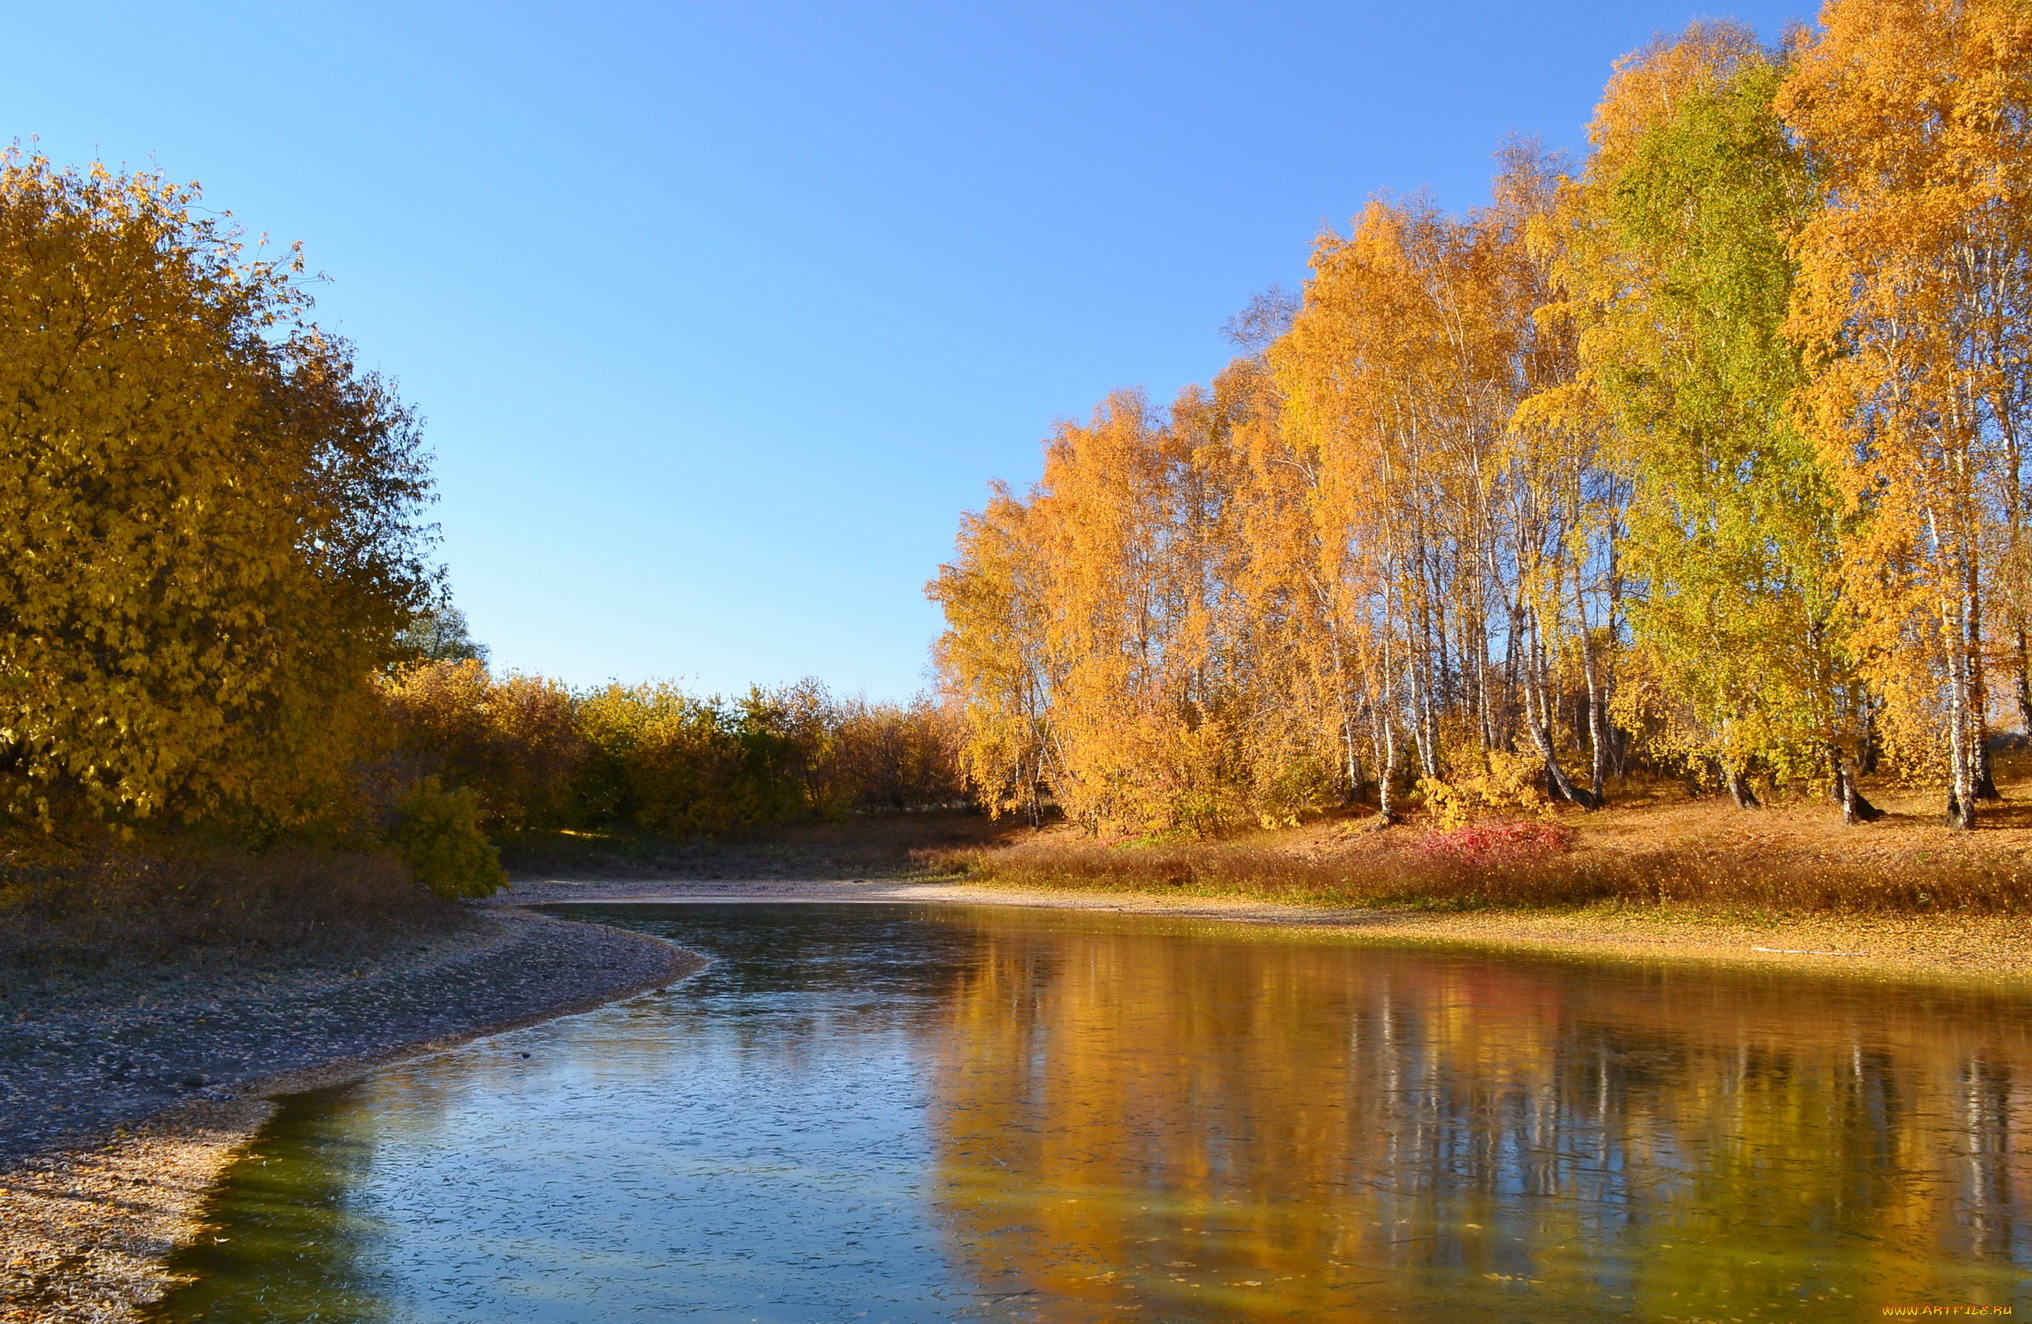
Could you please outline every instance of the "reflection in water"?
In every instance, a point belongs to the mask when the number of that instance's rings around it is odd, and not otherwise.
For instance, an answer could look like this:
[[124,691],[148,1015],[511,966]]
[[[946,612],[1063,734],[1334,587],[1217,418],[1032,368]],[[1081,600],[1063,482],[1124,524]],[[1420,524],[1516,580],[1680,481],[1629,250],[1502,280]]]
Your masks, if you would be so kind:
[[600,919],[663,934],[719,958],[702,976],[671,992],[493,1039],[290,1105],[231,1176],[213,1210],[224,1241],[195,1248],[179,1267],[197,1278],[157,1314],[163,1320],[1009,1319],[1046,1321],[1295,1318],[1488,1320],[1878,1318],[1883,1304],[2021,1303],[2028,1245],[2026,1002],[2014,998],[1772,974],[1706,972],[1398,949],[1248,927],[1033,911],[714,905],[602,908]]
[[1876,1315],[1882,1303],[2012,1302],[2027,1258],[2024,1145],[2029,1054],[2021,1003],[1859,984],[1386,950],[1256,934],[1253,941],[1150,927],[1078,932],[996,916],[977,922],[984,943],[953,1001],[953,1032],[935,1040],[932,1119],[951,1224],[981,1271],[1096,1310],[1141,1305],[1174,1316],[1432,1313],[1451,1319],[1772,1317]]
[[212,1278],[181,1293],[185,1308],[179,1318],[206,1319],[213,1283],[226,1284],[239,1317],[288,1324],[315,1321],[379,1324],[389,1318],[389,1282],[376,1268],[391,1230],[349,1198],[371,1172],[371,1131],[358,1111],[332,1108],[339,1092],[325,1091],[290,1098],[264,1130],[259,1148],[236,1165],[231,1174],[234,1226],[208,1239],[200,1252]]

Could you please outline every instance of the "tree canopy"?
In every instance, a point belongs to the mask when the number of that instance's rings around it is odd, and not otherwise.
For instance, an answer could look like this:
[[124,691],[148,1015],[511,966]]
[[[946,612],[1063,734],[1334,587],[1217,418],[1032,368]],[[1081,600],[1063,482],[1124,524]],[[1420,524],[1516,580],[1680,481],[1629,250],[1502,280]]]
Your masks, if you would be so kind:
[[52,823],[78,816],[127,824],[169,816],[286,825],[320,815],[347,795],[347,773],[378,707],[372,678],[394,655],[394,635],[427,600],[430,484],[417,419],[376,375],[357,369],[348,346],[310,323],[299,255],[249,253],[227,220],[200,211],[196,190],[147,173],[63,169],[17,152],[0,161],[0,638],[0,791],[11,814]]
[[1873,763],[1945,791],[1949,821],[1966,828],[1988,788],[1986,743],[2000,711],[2032,724],[2024,442],[2032,393],[2032,12],[2011,0],[1828,0],[1819,27],[1767,48],[1742,24],[1704,21],[1620,60],[1598,106],[1584,159],[1568,162],[1521,141],[1503,145],[1490,205],[1450,216],[1423,195],[1374,197],[1347,230],[1320,236],[1301,297],[1260,295],[1227,328],[1244,357],[1164,410],[1124,393],[1047,441],[1043,480],[1024,495],[999,486],[928,591],[947,612],[939,662],[966,722],[965,767],[991,807],[1035,812],[1045,797],[1094,830],[1214,832],[1369,800],[1386,821],[1414,786],[1436,804],[1535,805],[1537,787],[1586,809],[1632,761],[1678,769],[1753,806],[1760,783],[1824,787],[1865,818],[1854,776]]

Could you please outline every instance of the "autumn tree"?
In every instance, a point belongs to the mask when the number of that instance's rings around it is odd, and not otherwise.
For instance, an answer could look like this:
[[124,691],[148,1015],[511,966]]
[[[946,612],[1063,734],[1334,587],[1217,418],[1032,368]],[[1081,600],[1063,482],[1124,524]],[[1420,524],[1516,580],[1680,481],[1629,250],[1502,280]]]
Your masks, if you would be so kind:
[[[1524,148],[1510,154],[1495,206],[1456,219],[1420,200],[1374,202],[1348,236],[1323,236],[1301,304],[1266,297],[1235,324],[1240,357],[1207,390],[1189,388],[1163,412],[1128,391],[1111,397],[1086,425],[1063,424],[1047,446],[1042,481],[1023,498],[998,488],[987,509],[964,520],[957,555],[930,590],[948,615],[940,663],[965,712],[969,774],[994,808],[1012,808],[1041,781],[1072,818],[1098,830],[1221,832],[1248,821],[1285,822],[1375,789],[1383,821],[1395,815],[1400,781],[1486,773],[1486,760],[1525,740],[1560,793],[1583,806],[1600,803],[1617,627],[1612,507],[1594,476],[1594,434],[1517,424],[1518,402],[1572,367],[1570,339],[1535,318],[1546,276],[1524,233],[1552,196],[1546,161]],[[1592,785],[1576,785],[1560,764],[1576,737],[1594,753]],[[1567,715],[1575,676],[1587,697],[1579,724]]]
[[1586,489],[1588,452],[1566,429],[1519,429],[1519,403],[1559,372],[1563,346],[1534,316],[1545,292],[1524,238],[1530,214],[1546,205],[1545,169],[1527,150],[1511,158],[1494,205],[1462,219],[1443,216],[1426,200],[1373,201],[1348,236],[1325,235],[1315,247],[1314,275],[1290,332],[1268,350],[1280,389],[1286,441],[1310,479],[1320,543],[1336,561],[1328,581],[1338,600],[1328,611],[1351,640],[1363,686],[1383,815],[1391,814],[1390,782],[1405,741],[1423,778],[1441,778],[1451,749],[1486,750],[1528,739],[1559,794],[1581,805],[1599,804],[1599,786],[1579,787],[1562,769],[1557,670],[1571,651],[1599,690],[1607,685],[1600,641],[1586,625],[1595,495]]
[[[1052,704],[1047,755],[1054,796],[1075,821],[1150,831],[1178,827],[1214,832],[1239,811],[1232,792],[1242,775],[1231,759],[1236,729],[1216,645],[1225,577],[1208,560],[1221,555],[1221,487],[1199,470],[1191,436],[1136,392],[1117,392],[1084,425],[1062,424],[1046,449],[1044,475],[1028,503],[1045,675]],[[1195,410],[1198,398],[1189,393],[1180,405]]]
[[49,824],[77,816],[122,822],[212,815],[282,826],[324,811],[347,794],[346,770],[376,709],[371,680],[428,589],[418,512],[429,490],[416,420],[384,385],[308,322],[296,255],[250,257],[225,221],[197,210],[197,193],[151,174],[66,170],[14,152],[0,162],[0,597],[0,791],[9,813]]
[[1452,347],[1471,354],[1481,346],[1456,333],[1448,301],[1433,296],[1459,289],[1476,256],[1463,229],[1421,199],[1406,204],[1372,201],[1350,236],[1326,235],[1314,246],[1313,275],[1290,331],[1269,350],[1283,398],[1283,423],[1314,471],[1313,508],[1340,563],[1333,572],[1338,616],[1359,622],[1358,655],[1384,818],[1391,817],[1401,741],[1413,745],[1419,774],[1440,774],[1440,712],[1448,701],[1448,612],[1471,615],[1486,599],[1478,583],[1452,584],[1451,571],[1479,568],[1471,542],[1482,530],[1477,505],[1458,485],[1501,429],[1503,407],[1476,390],[1486,380],[1470,368],[1469,380],[1455,380]]
[[[1984,783],[1991,658],[2000,652],[1998,575],[2021,546],[2029,365],[2032,361],[2032,113],[2032,11],[2013,0],[1831,0],[1777,97],[1778,113],[1797,136],[1825,191],[1825,202],[1800,229],[1793,327],[1811,348],[1801,417],[1856,524],[1844,545],[1844,587],[1857,610],[1864,671],[1885,700],[1884,727],[1896,754],[1946,783],[1949,824],[1971,828]],[[2011,664],[2023,670],[2022,651],[2011,638]]]
[[[1621,558],[1630,492],[1627,469],[1614,453],[1605,419],[1581,378],[1575,319],[1559,298],[1556,275],[1564,256],[1556,217],[1558,180],[1567,163],[1529,141],[1512,139],[1501,148],[1492,204],[1474,219],[1501,260],[1501,299],[1513,326],[1508,333],[1509,398],[1516,402],[1485,482],[1494,499],[1494,582],[1505,585],[1505,612],[1500,631],[1503,689],[1531,750],[1542,762],[1554,793],[1585,808],[1600,808],[1620,741],[1611,719],[1623,667],[1626,569]],[[1512,743],[1493,693],[1483,703],[1483,742],[1493,751]],[[1587,747],[1588,786],[1579,789],[1560,766],[1563,742]],[[1561,724],[1570,695],[1582,710]]]
[[1449,216],[1422,195],[1374,198],[1347,232],[1320,236],[1302,296],[1261,295],[1228,328],[1243,356],[1163,411],[1126,392],[1047,443],[1043,480],[1025,495],[998,487],[931,590],[948,617],[939,663],[963,722],[967,776],[993,808],[1039,810],[1039,787],[1090,829],[1219,831],[1244,821],[1279,822],[1374,789],[1387,822],[1407,781],[1452,804],[1469,784],[1535,802],[1530,776],[1575,805],[1594,807],[1631,754],[1715,777],[1747,808],[1754,776],[1833,789],[1851,821],[1874,814],[1855,786],[1858,768],[1886,745],[1909,770],[1937,769],[1961,827],[1987,789],[1985,726],[1999,669],[2028,724],[2032,562],[2023,439],[2032,393],[2032,274],[2026,200],[2032,17],[2006,0],[1832,0],[1821,35],[1769,49],[1741,24],[1703,22],[1620,61],[1590,127],[1590,154],[1578,168],[1523,141],[1505,145],[1489,205]]
[[1041,821],[1051,739],[1050,690],[1038,588],[1041,567],[1035,559],[1029,506],[998,481],[982,511],[962,515],[955,556],[926,588],[926,595],[941,606],[947,627],[933,648],[940,679],[959,709],[964,732],[958,756],[964,779],[991,814],[1022,813],[1034,827]]
[[1085,424],[1063,423],[1047,444],[1043,478],[1023,499],[998,489],[986,511],[965,521],[956,558],[927,591],[945,607],[949,628],[939,645],[940,661],[969,731],[963,747],[970,779],[994,809],[1037,808],[1034,787],[1045,782],[1060,809],[1089,828],[1219,833],[1248,817],[1250,772],[1243,755],[1249,719],[1233,636],[1239,616],[1234,594],[1236,543],[1230,526],[1233,460],[1226,401],[1190,387],[1169,411],[1154,409],[1139,392],[1117,392]]
[[1739,806],[1756,803],[1747,779],[1754,765],[1794,778],[1833,774],[1857,809],[1849,767],[1862,734],[1837,582],[1837,503],[1818,456],[1788,412],[1804,377],[1798,350],[1783,330],[1795,276],[1788,244],[1819,202],[1809,170],[1771,108],[1785,65],[1740,24],[1702,23],[1620,62],[1591,128],[1594,154],[1563,200],[1559,272],[1580,326],[1581,381],[1616,427],[1618,457],[1633,481],[1626,567],[1641,587],[1631,615],[1646,685],[1629,697],[1665,723],[1659,751],[1715,768]]
[[1362,665],[1369,636],[1345,589],[1356,549],[1319,516],[1315,497],[1320,479],[1319,452],[1283,425],[1281,394],[1264,352],[1287,332],[1295,306],[1284,306],[1268,317],[1258,299],[1249,325],[1259,338],[1237,336],[1238,347],[1251,350],[1216,377],[1211,394],[1222,416],[1231,477],[1229,526],[1240,553],[1233,560],[1235,611],[1228,631],[1239,685],[1247,692],[1247,756],[1258,818],[1271,824],[1295,822],[1303,814],[1363,801],[1373,788],[1378,764],[1373,742],[1375,706]]

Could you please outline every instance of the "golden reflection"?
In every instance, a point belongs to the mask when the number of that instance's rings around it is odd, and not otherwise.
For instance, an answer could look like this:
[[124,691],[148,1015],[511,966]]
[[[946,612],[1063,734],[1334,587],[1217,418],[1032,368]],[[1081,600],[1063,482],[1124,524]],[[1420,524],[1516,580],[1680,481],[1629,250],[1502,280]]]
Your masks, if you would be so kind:
[[1042,1318],[1277,1317],[1513,1319],[1526,1305],[1562,1318],[1799,1318],[1875,1314],[1879,1303],[1997,1304],[2016,1300],[2027,1247],[2026,1084],[2032,1061],[2020,1001],[1982,995],[1845,984],[1786,975],[1610,967],[1399,950],[1206,925],[1157,931],[1049,916],[1022,923],[976,920],[977,957],[958,981],[944,1032],[928,1036],[931,1134],[945,1219],[986,1300]]

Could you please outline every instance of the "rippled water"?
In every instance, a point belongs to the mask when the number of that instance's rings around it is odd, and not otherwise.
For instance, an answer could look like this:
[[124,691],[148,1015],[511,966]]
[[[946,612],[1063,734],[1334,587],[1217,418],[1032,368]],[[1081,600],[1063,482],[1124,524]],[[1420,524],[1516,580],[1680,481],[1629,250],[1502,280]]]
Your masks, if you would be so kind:
[[686,985],[492,1039],[289,1102],[215,1197],[217,1233],[178,1262],[195,1279],[160,1307],[159,1321],[1042,1320],[1390,1319],[1484,1321],[1882,1319],[1884,1306],[2032,1305],[2031,1003],[2016,997],[1802,977],[1404,949],[1248,926],[1029,910],[716,904],[575,908],[569,913],[663,935],[717,959]]

